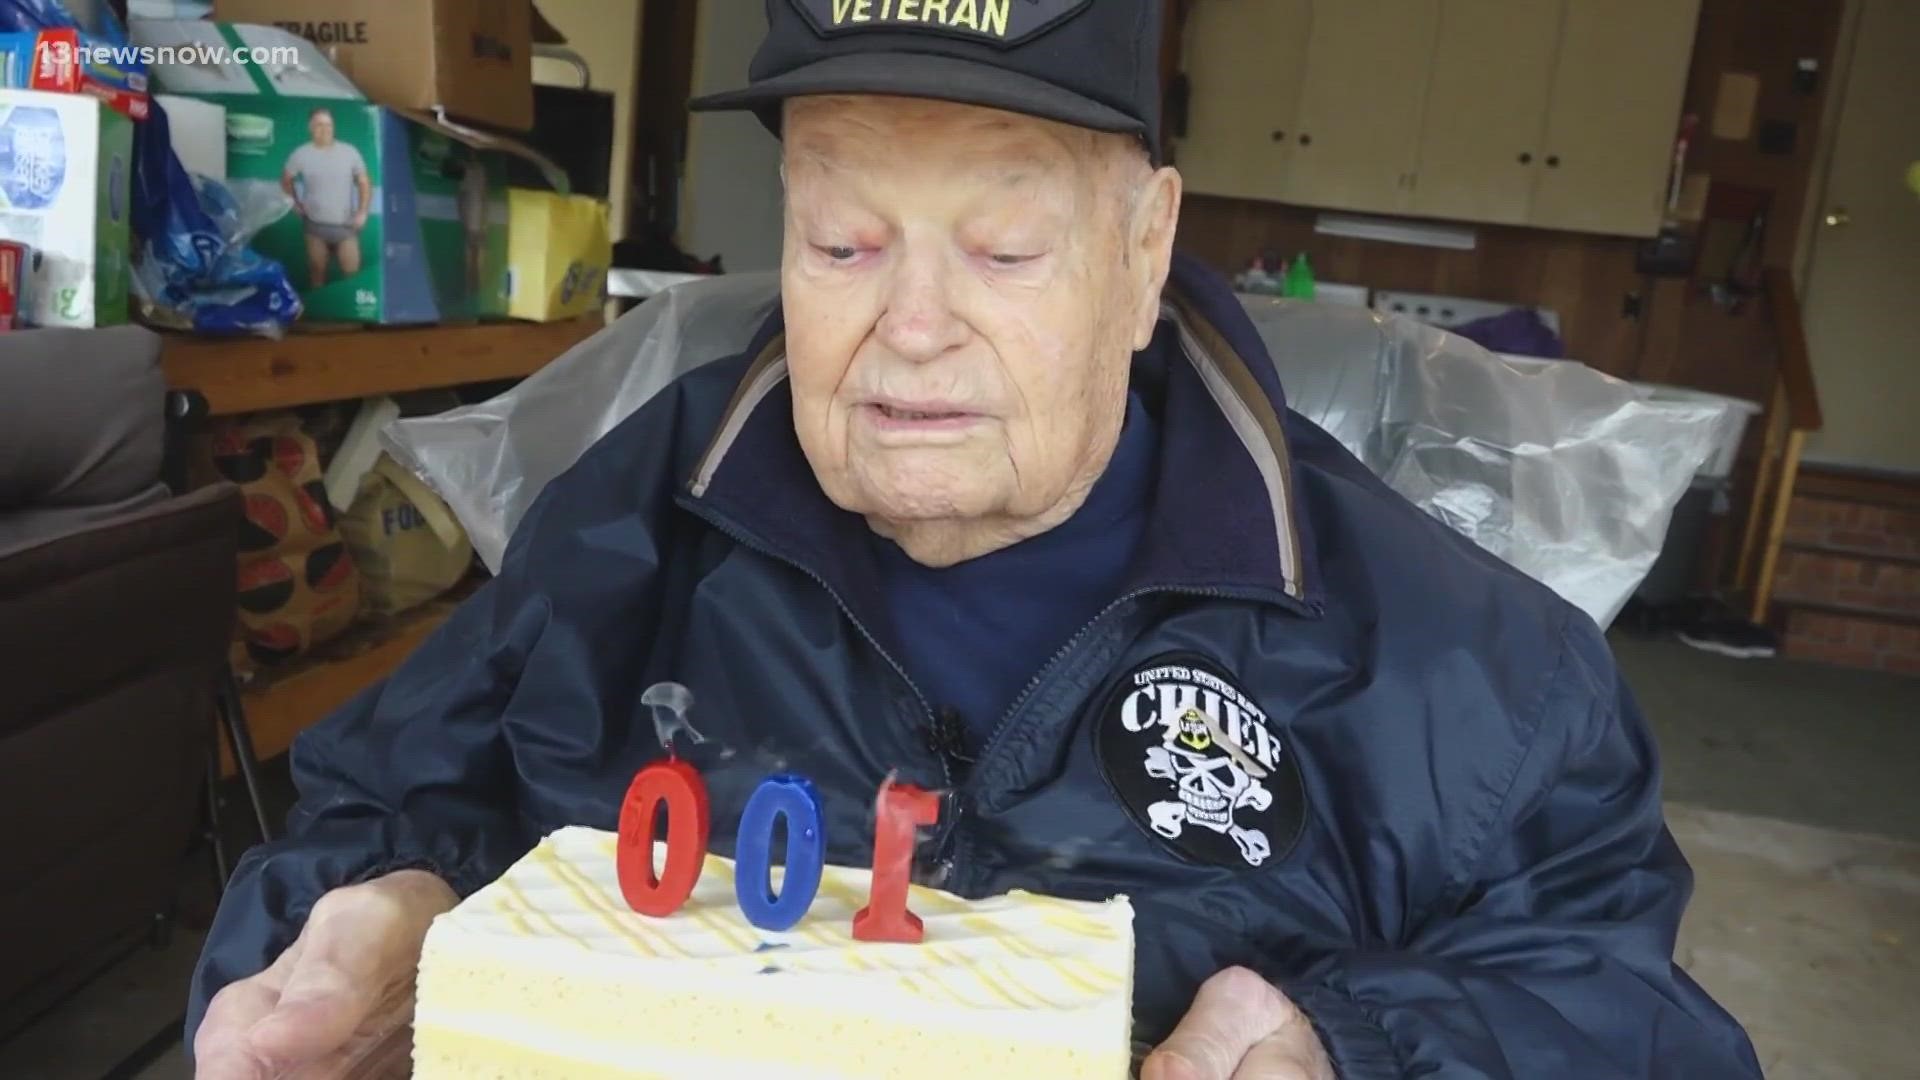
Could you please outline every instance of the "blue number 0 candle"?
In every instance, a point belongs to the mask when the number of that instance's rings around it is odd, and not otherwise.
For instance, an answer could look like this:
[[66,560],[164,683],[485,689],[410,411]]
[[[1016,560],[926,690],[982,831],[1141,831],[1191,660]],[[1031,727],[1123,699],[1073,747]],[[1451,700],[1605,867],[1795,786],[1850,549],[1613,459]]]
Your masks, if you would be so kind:
[[[810,780],[789,774],[770,776],[760,784],[746,804],[739,822],[736,847],[736,897],[742,913],[754,927],[769,931],[784,931],[797,924],[810,908],[821,882],[825,859],[824,828],[821,799]],[[770,876],[771,850],[776,818],[785,818],[787,839],[784,877],[778,898],[773,895]]]

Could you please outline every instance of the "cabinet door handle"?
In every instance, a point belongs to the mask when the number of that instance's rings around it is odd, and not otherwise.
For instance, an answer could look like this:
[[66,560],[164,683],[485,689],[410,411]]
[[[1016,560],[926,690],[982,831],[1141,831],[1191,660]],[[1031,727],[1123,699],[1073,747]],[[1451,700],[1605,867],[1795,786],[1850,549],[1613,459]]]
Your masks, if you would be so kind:
[[1551,168],[1558,168],[1562,162],[1558,155],[1549,155],[1545,160],[1547,166]]
[[1300,145],[1304,146],[1311,145],[1312,141],[1312,135],[1303,133],[1299,136],[1298,141]]
[[1522,152],[1518,157],[1519,163],[1524,165],[1531,164],[1534,156],[1528,152]]
[[1273,142],[1280,143],[1286,141],[1286,133],[1282,130],[1276,130],[1271,133],[1271,138]]

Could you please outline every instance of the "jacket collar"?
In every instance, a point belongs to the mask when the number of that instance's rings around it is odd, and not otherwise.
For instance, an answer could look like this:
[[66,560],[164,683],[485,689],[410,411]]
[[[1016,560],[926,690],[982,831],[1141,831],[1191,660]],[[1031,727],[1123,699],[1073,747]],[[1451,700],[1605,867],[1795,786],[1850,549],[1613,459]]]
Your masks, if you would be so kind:
[[[1289,415],[1274,367],[1243,309],[1216,274],[1182,256],[1176,258],[1155,346],[1138,354],[1132,378],[1160,419],[1158,476],[1146,534],[1126,592],[1165,590],[1206,593],[1276,603],[1302,613],[1318,613],[1322,603],[1311,533],[1301,511],[1286,424],[1304,422]],[[884,626],[885,603],[867,558],[866,522],[832,504],[820,490],[794,434],[781,315],[776,309],[749,349],[753,358],[681,498],[683,504],[741,540],[813,574],[868,624]]]

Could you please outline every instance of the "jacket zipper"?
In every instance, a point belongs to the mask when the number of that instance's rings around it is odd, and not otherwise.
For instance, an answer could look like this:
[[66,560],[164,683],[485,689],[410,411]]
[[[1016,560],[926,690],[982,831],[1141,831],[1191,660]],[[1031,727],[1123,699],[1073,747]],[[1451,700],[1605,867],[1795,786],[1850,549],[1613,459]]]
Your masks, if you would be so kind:
[[[936,753],[944,785],[951,795],[932,848],[935,869],[942,875],[936,886],[954,879],[964,864],[967,845],[959,828],[981,774],[980,763],[988,761],[1032,695],[1067,657],[1116,610],[1147,596],[1160,593],[1207,598],[1275,602],[1270,594],[1214,588],[1151,586],[1132,590],[1113,600],[1073,634],[1028,681],[977,754],[965,785],[958,785],[946,753]],[[854,627],[911,692],[931,730],[938,727],[938,719],[929,702],[907,671],[885,648],[823,576],[697,504],[675,500],[679,506],[702,519],[739,544],[797,570],[817,584],[831,598]],[[1288,597],[1281,605],[1301,615],[1317,616],[1322,607]]]
[[[681,507],[699,517],[739,544],[795,569],[815,582],[834,602],[854,627],[911,692],[931,731],[937,728],[938,720],[927,698],[904,668],[884,647],[825,578],[805,565],[774,550],[770,546],[695,504],[680,502]],[[949,809],[943,816],[937,839],[931,850],[937,853],[946,847],[946,838],[955,834],[961,816],[959,798],[948,799]],[[945,753],[936,753],[945,789],[957,793],[956,780]]]

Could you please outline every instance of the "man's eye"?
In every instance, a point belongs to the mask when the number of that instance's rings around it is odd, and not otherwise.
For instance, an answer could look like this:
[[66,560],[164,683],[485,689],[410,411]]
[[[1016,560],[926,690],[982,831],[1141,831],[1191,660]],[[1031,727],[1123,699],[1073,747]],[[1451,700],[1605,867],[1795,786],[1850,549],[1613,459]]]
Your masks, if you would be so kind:
[[840,245],[829,245],[825,246],[816,246],[816,250],[831,260],[841,262],[848,261],[857,256],[858,251],[855,247]]
[[1022,255],[997,253],[990,256],[990,261],[997,266],[1008,267],[1014,267],[1026,264],[1039,257],[1035,255]]

